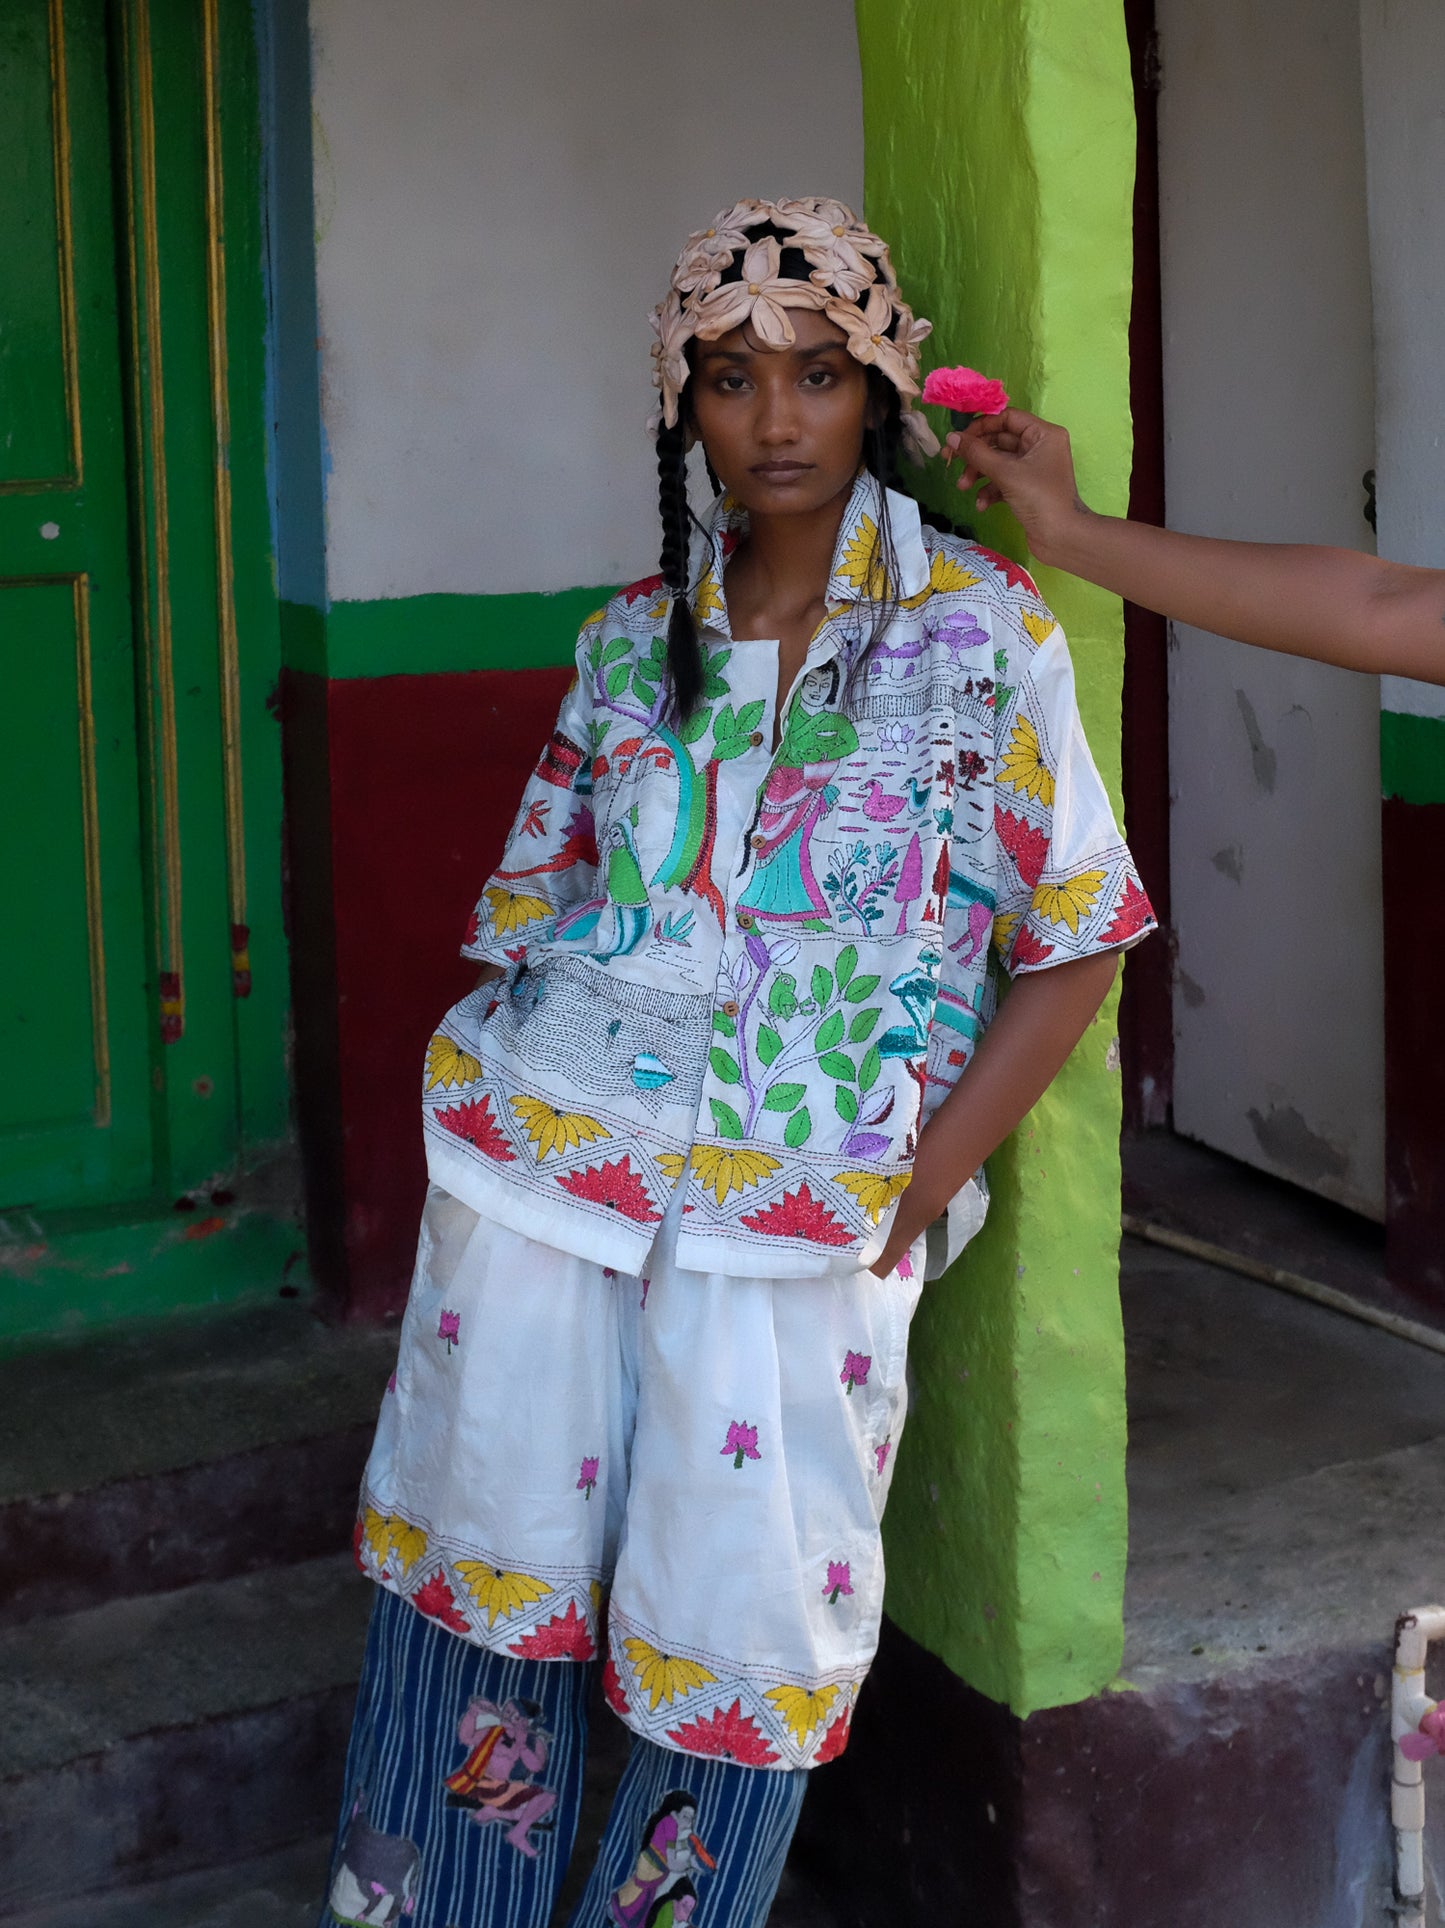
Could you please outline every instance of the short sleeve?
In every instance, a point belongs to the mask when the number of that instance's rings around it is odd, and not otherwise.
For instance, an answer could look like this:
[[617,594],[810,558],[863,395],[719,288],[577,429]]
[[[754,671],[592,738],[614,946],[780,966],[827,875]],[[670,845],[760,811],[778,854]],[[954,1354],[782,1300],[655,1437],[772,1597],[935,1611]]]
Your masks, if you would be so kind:
[[470,921],[461,954],[469,958],[505,967],[561,916],[596,894],[598,855],[592,801],[593,684],[585,654],[596,633],[596,617],[585,624],[577,642],[577,670],[561,705],[556,724],[527,783],[500,862],[484,886]]
[[[999,887],[993,927],[993,945],[1010,977],[1134,944],[1155,927],[1156,920],[1088,746],[1077,709],[1072,665],[1061,626],[1055,623],[1032,651],[1021,644],[1007,654],[1015,677],[996,690],[994,795]],[[1029,622],[1030,636],[1053,620],[1046,611]]]

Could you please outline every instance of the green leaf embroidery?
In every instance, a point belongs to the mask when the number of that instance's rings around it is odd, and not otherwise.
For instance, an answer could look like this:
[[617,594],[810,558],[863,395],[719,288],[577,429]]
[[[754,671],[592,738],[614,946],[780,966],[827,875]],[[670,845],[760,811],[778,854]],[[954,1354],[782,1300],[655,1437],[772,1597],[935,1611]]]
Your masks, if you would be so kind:
[[728,694],[728,685],[719,676],[709,675],[704,678],[702,686],[702,694],[711,701],[715,700]]
[[852,980],[847,987],[845,996],[850,1003],[860,1003],[866,1000],[876,989],[880,981],[879,975],[866,975]]
[[751,746],[746,735],[735,735],[720,738],[715,736],[713,757],[719,762],[732,760],[746,753]]
[[731,649],[724,648],[717,651],[708,656],[705,667],[706,674],[710,677],[720,677],[722,671],[730,661]]
[[725,703],[715,714],[713,722],[714,736],[720,740],[735,735],[738,730],[738,722],[731,703]]
[[1002,677],[1007,673],[1008,665],[1008,654],[1006,649],[1000,648],[995,650],[994,656],[995,676]]
[[604,666],[615,662],[628,653],[631,646],[630,638],[625,637],[615,638],[606,645],[601,654],[601,662]]
[[730,1040],[736,1037],[736,1023],[732,1016],[720,1010],[713,1013],[712,1026],[714,1030]]
[[866,1093],[876,1083],[881,1071],[881,1056],[876,1046],[872,1046],[865,1054],[858,1072],[858,1082],[861,1090]]
[[852,1080],[858,1075],[852,1062],[846,1055],[837,1051],[830,1051],[823,1054],[818,1061],[820,1069],[829,1077],[840,1080]]
[[846,985],[852,976],[857,964],[857,950],[852,944],[844,946],[838,955],[835,966],[838,985],[840,989]]
[[830,972],[822,965],[815,965],[812,971],[811,982],[812,997],[821,1009],[831,1001],[833,994],[833,980]]
[[859,1013],[853,1018],[848,1034],[851,1042],[858,1043],[867,1040],[876,1026],[882,1014],[881,1007],[872,1007]]
[[720,1137],[740,1141],[744,1135],[742,1120],[737,1111],[729,1104],[717,1098],[711,1098],[708,1103]]
[[759,1059],[764,1066],[770,1066],[782,1050],[782,1040],[777,1031],[764,1024],[759,1026],[757,1037],[757,1051]]
[[786,1112],[794,1110],[806,1095],[806,1084],[794,1082],[782,1082],[769,1088],[764,1098],[762,1107],[765,1111]]
[[639,701],[649,708],[655,702],[657,692],[655,683],[651,682],[642,668],[634,668],[632,675],[632,689]]
[[605,672],[605,686],[608,697],[614,700],[621,696],[626,689],[630,678],[630,667],[624,662],[618,662]]
[[837,1011],[823,1021],[816,1034],[816,1044],[820,1050],[831,1050],[843,1040],[845,1024],[844,1013]]
[[834,1103],[839,1116],[850,1125],[856,1122],[858,1111],[858,1100],[848,1084],[839,1083],[834,1086]]
[[713,1046],[709,1052],[709,1058],[712,1069],[717,1078],[726,1085],[741,1083],[741,1072],[738,1064],[732,1055],[719,1046]]
[[739,731],[746,734],[756,730],[761,720],[765,706],[762,699],[757,699],[744,705],[737,715],[737,727]]
[[710,712],[706,706],[700,704],[680,726],[677,733],[683,743],[689,745],[695,743],[707,730],[710,719]]
[[793,1114],[784,1131],[784,1141],[789,1148],[797,1149],[806,1143],[811,1133],[812,1123],[809,1110],[805,1106]]
[[769,989],[768,998],[768,1009],[773,1016],[785,1022],[791,1020],[797,1013],[796,979],[790,973],[782,972],[777,975]]

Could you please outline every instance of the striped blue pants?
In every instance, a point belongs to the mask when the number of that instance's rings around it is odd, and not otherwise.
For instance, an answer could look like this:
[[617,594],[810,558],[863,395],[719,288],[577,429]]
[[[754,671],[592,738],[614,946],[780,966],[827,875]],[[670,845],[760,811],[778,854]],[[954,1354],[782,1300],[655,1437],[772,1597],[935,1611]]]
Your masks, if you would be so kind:
[[[377,1590],[348,1757],[342,1812],[321,1928],[338,1923],[407,1928],[546,1928],[572,1850],[581,1802],[589,1693],[596,1664],[514,1660],[457,1637],[388,1591]],[[764,1928],[799,1813],[808,1773],[802,1769],[757,1769],[676,1752],[637,1737],[616,1794],[591,1878],[570,1919],[576,1928]]]

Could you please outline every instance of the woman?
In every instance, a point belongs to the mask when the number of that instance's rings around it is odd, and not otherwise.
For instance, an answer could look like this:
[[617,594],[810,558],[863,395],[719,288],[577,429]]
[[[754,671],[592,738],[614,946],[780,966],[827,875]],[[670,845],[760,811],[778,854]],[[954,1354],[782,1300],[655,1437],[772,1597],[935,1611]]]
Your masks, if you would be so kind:
[[[718,1863],[691,1871],[708,1928],[761,1928],[812,1767],[838,1756],[877,1640],[884,1582],[879,1527],[904,1416],[906,1343],[933,1226],[938,1270],[982,1222],[982,1161],[1033,1105],[1096,1012],[1123,948],[1153,922],[1080,731],[1064,639],[1022,569],[923,523],[891,486],[899,447],[937,451],[916,408],[919,323],[900,297],[884,243],[836,201],[738,202],[687,243],[655,319],[662,566],[583,625],[575,677],[464,946],[483,976],[431,1040],[423,1101],[431,1183],[398,1366],[366,1475],[357,1546],[379,1594],[349,1760],[349,1793],[422,1850],[415,1926],[545,1923],[576,1825],[588,1679],[600,1662],[608,1702],[637,1735],[577,1923],[651,1901],[635,1859],[667,1797],[705,1812]],[[459,1829],[435,1791],[453,1771],[457,1710],[471,1697],[536,1701],[550,1733],[551,1839],[527,1862],[495,1830]],[[684,458],[697,440],[723,493],[704,522],[690,514]],[[954,833],[962,772],[975,813]],[[984,904],[993,945],[968,939]],[[995,1016],[998,968],[1014,980]]]

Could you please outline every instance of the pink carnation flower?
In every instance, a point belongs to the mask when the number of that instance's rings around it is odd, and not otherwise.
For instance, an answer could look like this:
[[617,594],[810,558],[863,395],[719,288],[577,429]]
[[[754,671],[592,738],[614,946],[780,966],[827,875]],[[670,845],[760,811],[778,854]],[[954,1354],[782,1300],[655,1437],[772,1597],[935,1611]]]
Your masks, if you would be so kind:
[[830,1604],[835,1604],[840,1594],[852,1595],[850,1563],[846,1561],[841,1562],[829,1561],[827,1567],[827,1580],[822,1590]]
[[967,367],[934,369],[926,378],[922,393],[923,402],[945,407],[957,413],[972,415],[1003,413],[1009,406],[1009,397],[1002,383]]
[[453,1345],[459,1343],[459,1334],[460,1316],[458,1311],[441,1310],[437,1336],[446,1343],[449,1355]]
[[576,1490],[582,1490],[586,1499],[590,1501],[591,1494],[598,1480],[599,1468],[599,1456],[589,1456],[583,1458],[580,1465],[579,1476],[576,1485]]
[[733,1456],[735,1469],[741,1469],[745,1458],[757,1460],[761,1457],[758,1447],[758,1427],[738,1421],[730,1422],[725,1443],[719,1456]]

